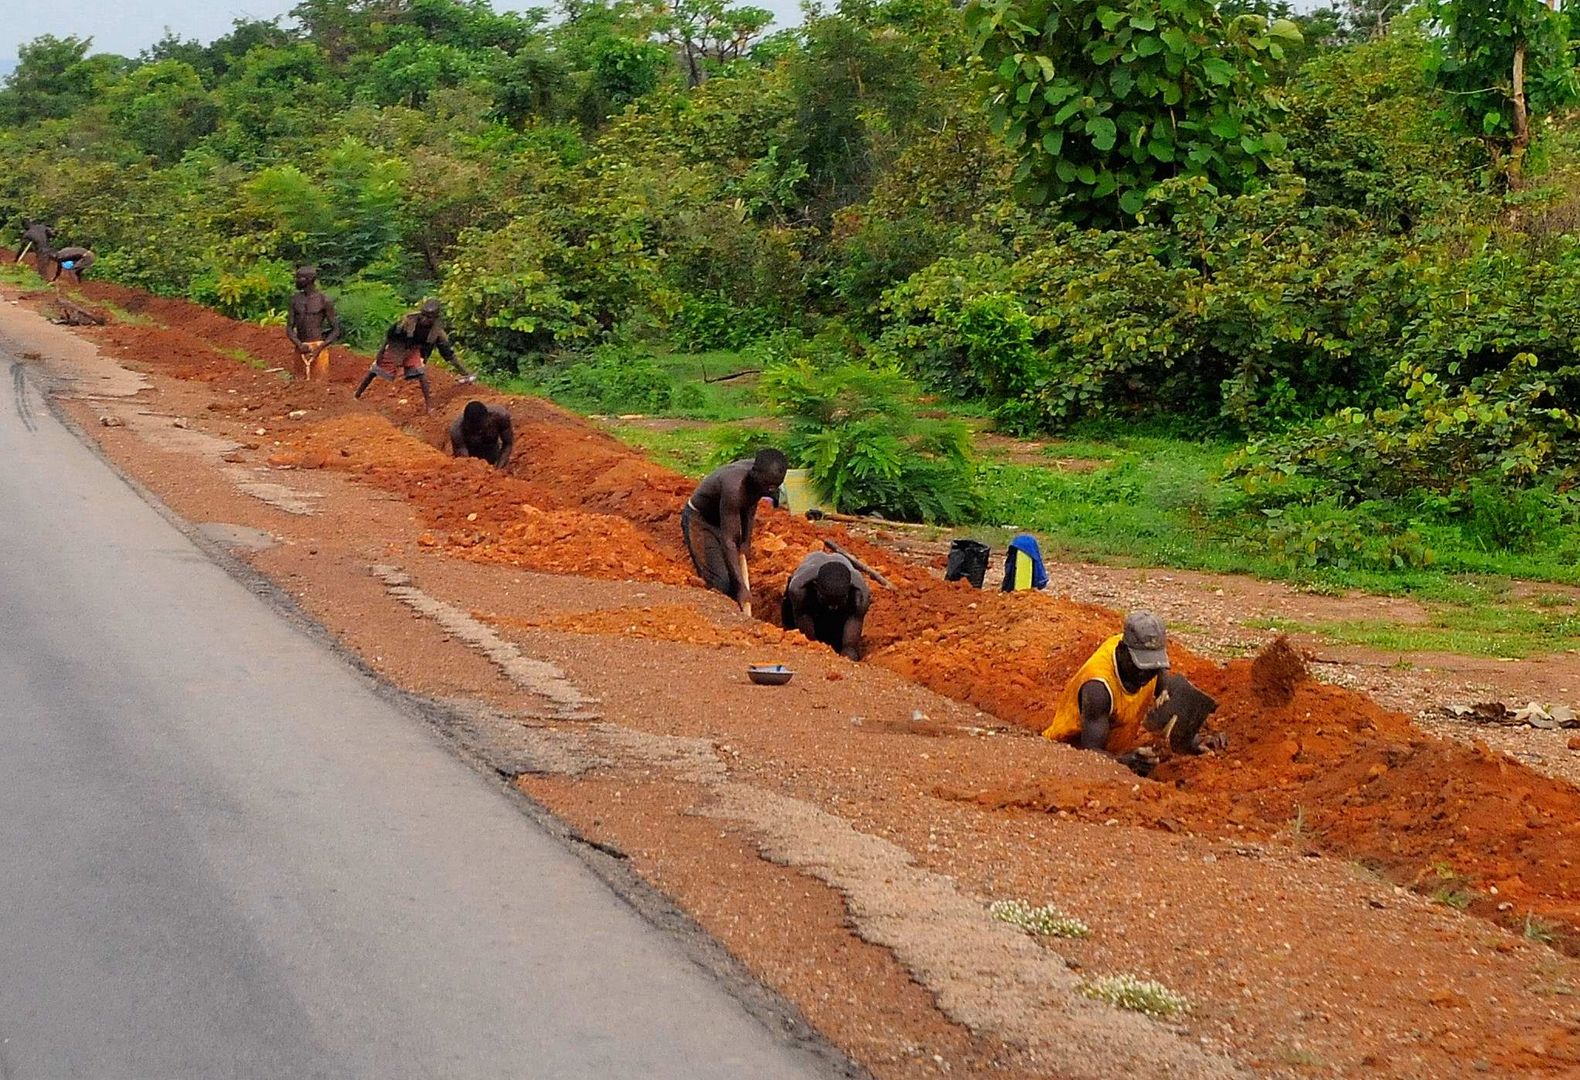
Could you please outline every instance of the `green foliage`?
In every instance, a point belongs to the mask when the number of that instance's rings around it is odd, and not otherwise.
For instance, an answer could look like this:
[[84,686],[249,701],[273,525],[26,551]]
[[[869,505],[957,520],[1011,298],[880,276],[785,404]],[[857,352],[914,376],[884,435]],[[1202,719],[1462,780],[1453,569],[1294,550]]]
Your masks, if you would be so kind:
[[328,289],[341,320],[346,342],[352,347],[367,352],[376,351],[390,326],[399,320],[409,308],[408,303],[393,287],[382,282],[356,279]]
[[1135,220],[1155,183],[1173,176],[1203,176],[1225,193],[1241,193],[1286,145],[1277,123],[1281,105],[1269,92],[1267,63],[1282,60],[1285,45],[1302,42],[1294,23],[1241,14],[1225,23],[1214,0],[974,0],[965,15],[983,70],[980,81],[993,127],[1022,158],[1017,180],[1031,202],[1060,201],[1074,219],[1107,223]]
[[790,424],[784,447],[794,463],[809,469],[813,482],[836,510],[853,513],[876,512],[895,519],[947,523],[971,520],[979,509],[969,439],[963,424],[918,417],[906,377],[897,367],[847,360],[837,355],[814,358],[805,354],[785,358],[764,371],[762,386],[766,401]]
[[626,346],[602,346],[590,350],[584,357],[562,362],[546,382],[556,398],[584,411],[612,415],[655,415],[694,408],[702,404],[699,389],[693,384],[681,384],[651,357]]
[[1511,488],[1478,480],[1471,483],[1468,490],[1469,509],[1464,527],[1467,536],[1485,548],[1519,552],[1529,552],[1551,544],[1573,512],[1572,501],[1545,487],[1523,489]]
[[202,138],[214,130],[218,117],[218,111],[198,74],[190,65],[178,60],[166,60],[139,67],[114,86],[107,96],[111,118],[129,141],[145,153],[167,164],[175,162]]
[[294,288],[292,265],[278,260],[261,260],[244,269],[211,269],[193,279],[189,287],[189,294],[194,300],[233,318],[255,321],[285,309]]
[[[1487,140],[1494,149],[1495,160],[1522,152],[1529,143],[1532,119],[1574,101],[1577,87],[1568,48],[1569,33],[1566,14],[1550,9],[1544,0],[1428,0],[1427,6],[1441,32],[1430,67],[1438,83],[1448,91],[1457,117],[1464,129]],[[1521,70],[1521,82],[1514,81],[1517,62]],[[1517,159],[1510,164],[1517,176],[1519,168]]]

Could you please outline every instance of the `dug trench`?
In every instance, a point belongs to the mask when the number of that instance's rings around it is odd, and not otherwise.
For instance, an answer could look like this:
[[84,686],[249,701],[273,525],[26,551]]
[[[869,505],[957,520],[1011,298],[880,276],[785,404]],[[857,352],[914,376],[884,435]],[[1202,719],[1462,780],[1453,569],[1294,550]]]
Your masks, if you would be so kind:
[[[1455,890],[1476,913],[1510,925],[1530,914],[1565,930],[1560,942],[1574,952],[1580,918],[1574,858],[1580,847],[1580,799],[1575,790],[1508,759],[1434,739],[1354,693],[1240,662],[1220,667],[1176,648],[1176,665],[1222,703],[1213,725],[1230,739],[1226,753],[1169,761],[1146,784],[1095,769],[1075,780],[1038,775],[1030,742],[1009,738],[976,742],[968,756],[1009,758],[991,768],[965,768],[962,749],[939,750],[936,757],[962,758],[957,779],[931,783],[941,822],[993,816],[1019,830],[1042,815],[1077,823],[1130,825],[1173,836],[1226,837],[1239,844],[1289,839],[1295,847],[1353,859],[1427,895]],[[95,282],[83,291],[88,301],[107,302],[152,322],[81,331],[130,364],[210,388],[213,418],[267,429],[255,451],[280,470],[328,470],[397,497],[419,516],[424,549],[478,564],[662,587],[694,584],[678,542],[677,514],[691,482],[648,462],[579,420],[541,401],[478,394],[510,407],[518,428],[518,455],[507,476],[474,462],[456,462],[435,448],[462,391],[440,377],[437,415],[425,420],[413,400],[394,405],[388,388],[376,387],[368,403],[351,404],[345,383],[359,376],[367,361],[337,351],[331,387],[291,385],[260,375],[258,359],[281,355],[278,330],[235,323],[199,308]],[[764,520],[754,563],[758,610],[774,612],[784,579],[803,553],[831,534],[896,581],[869,620],[866,661],[1025,730],[1037,729],[1062,681],[1117,622],[1114,613],[1044,595],[985,594],[941,582],[931,570],[881,547],[775,513]],[[527,635],[554,630],[707,647],[744,643],[812,651],[776,629],[694,614],[689,604],[657,604],[613,616],[597,612],[499,624]],[[593,814],[603,781],[586,781],[574,792],[545,781],[570,810]],[[898,721],[885,735],[932,745],[953,744],[949,731]],[[1527,1047],[1498,1062],[1541,1063]]]

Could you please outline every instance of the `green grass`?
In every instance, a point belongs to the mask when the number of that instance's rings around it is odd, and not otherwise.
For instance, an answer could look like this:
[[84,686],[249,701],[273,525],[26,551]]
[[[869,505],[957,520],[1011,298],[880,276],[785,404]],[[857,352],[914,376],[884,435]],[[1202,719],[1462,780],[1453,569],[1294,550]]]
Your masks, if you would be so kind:
[[1285,620],[1255,619],[1245,621],[1247,627],[1280,631],[1298,630],[1315,634],[1337,644],[1356,645],[1387,653],[1446,652],[1461,655],[1521,659],[1580,647],[1580,609],[1572,604],[1562,609],[1533,602],[1489,597],[1477,603],[1426,603],[1428,622],[1420,625],[1379,620],[1346,620],[1303,623]]
[[0,282],[11,285],[21,287],[35,288],[41,285],[42,281],[32,269],[25,264],[16,263],[6,259],[0,259]]

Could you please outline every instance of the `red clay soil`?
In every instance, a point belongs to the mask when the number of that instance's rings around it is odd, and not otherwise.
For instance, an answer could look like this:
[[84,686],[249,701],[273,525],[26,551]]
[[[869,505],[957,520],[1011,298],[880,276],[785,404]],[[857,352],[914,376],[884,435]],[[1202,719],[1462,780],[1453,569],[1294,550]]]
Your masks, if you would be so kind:
[[[1264,659],[1219,666],[1175,646],[1175,667],[1221,703],[1209,725],[1229,738],[1224,754],[1164,760],[1150,784],[1075,791],[1036,785],[1018,791],[949,793],[990,806],[1015,806],[1217,834],[1285,835],[1375,867],[1402,882],[1510,924],[1528,912],[1562,926],[1566,950],[1580,951],[1580,790],[1481,747],[1469,748],[1428,735],[1360,694],[1302,679],[1297,660],[1277,646]],[[291,357],[280,330],[237,323],[183,301],[154,298],[113,285],[90,282],[85,295],[173,327],[119,325],[90,334],[135,365],[236,390],[234,412],[270,417],[269,431],[287,445],[276,465],[342,469],[411,501],[433,542],[470,559],[594,577],[675,583],[695,582],[679,541],[678,514],[693,485],[549,403],[482,391],[474,396],[506,405],[516,418],[517,452],[506,475],[435,450],[466,393],[442,373],[435,376],[438,413],[422,419],[417,403],[384,386],[365,403],[352,402],[345,387],[268,382],[218,349],[285,364]],[[897,590],[877,590],[866,638],[867,660],[1029,730],[1041,730],[1062,683],[1119,622],[1115,612],[1038,593],[986,593],[941,581],[927,569],[885,550],[776,511],[763,516],[752,564],[757,611],[772,616],[791,569],[831,535],[897,582]],[[340,384],[358,378],[367,361],[337,349],[331,372]],[[373,410],[414,422],[424,438],[406,435]],[[292,424],[281,414],[311,407],[315,422]]]

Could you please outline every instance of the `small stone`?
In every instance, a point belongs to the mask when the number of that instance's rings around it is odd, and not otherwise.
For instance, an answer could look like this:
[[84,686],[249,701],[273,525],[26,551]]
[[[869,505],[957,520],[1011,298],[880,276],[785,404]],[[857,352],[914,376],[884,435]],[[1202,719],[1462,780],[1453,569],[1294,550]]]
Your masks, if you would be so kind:
[[121,418],[114,416],[100,416],[99,421],[102,426],[111,428],[124,426],[124,422]]
[[267,429],[261,427],[254,430],[254,434],[257,436],[263,436],[267,435]]
[[182,418],[177,418],[172,423],[172,427],[180,429],[187,429],[189,425],[186,419]]
[[305,418],[307,414],[306,410],[297,409],[292,411],[287,414],[288,418],[294,420],[299,420]]
[[1567,744],[1568,749],[1572,751],[1580,752],[1580,736],[1577,736],[1570,739]]

